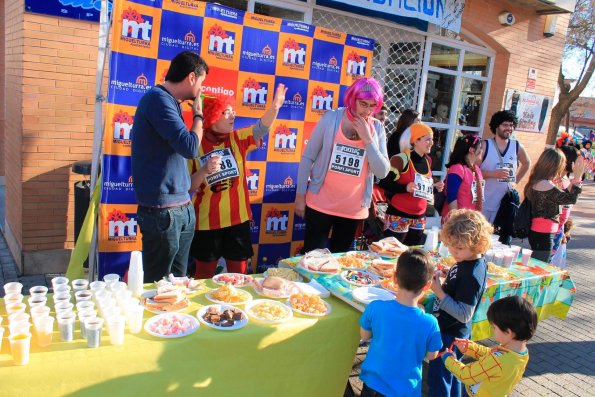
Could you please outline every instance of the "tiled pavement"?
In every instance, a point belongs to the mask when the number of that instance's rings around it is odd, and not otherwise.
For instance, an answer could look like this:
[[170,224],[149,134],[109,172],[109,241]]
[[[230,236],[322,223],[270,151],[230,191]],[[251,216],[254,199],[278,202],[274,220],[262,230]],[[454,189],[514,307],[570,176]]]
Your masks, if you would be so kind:
[[[529,343],[530,359],[525,375],[510,396],[515,397],[558,396],[595,396],[595,268],[595,184],[592,182],[585,185],[583,193],[571,215],[575,223],[568,254],[568,268],[577,288],[577,292],[574,302],[566,319],[550,318],[539,323],[537,333]],[[52,275],[19,276],[14,262],[8,250],[4,237],[0,233],[0,284],[18,280],[24,284],[24,292],[34,285],[48,285]],[[356,365],[349,381],[358,396],[360,386],[357,376],[359,369]],[[363,355],[356,356],[356,363],[363,359]],[[355,395],[349,389],[345,395]],[[0,289],[0,297],[4,293]],[[486,343],[494,343],[490,340]]]

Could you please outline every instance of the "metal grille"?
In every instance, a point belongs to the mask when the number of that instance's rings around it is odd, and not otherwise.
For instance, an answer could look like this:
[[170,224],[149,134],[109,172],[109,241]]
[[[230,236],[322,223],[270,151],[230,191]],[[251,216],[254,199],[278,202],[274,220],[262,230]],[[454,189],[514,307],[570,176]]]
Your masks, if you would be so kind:
[[387,132],[392,132],[402,109],[416,108],[417,104],[422,66],[422,61],[425,45],[425,36],[396,28],[325,10],[314,9],[313,13],[312,24],[348,33],[372,38],[376,41],[373,60],[372,76],[384,84],[385,96],[385,101],[389,109],[389,117],[386,123]]

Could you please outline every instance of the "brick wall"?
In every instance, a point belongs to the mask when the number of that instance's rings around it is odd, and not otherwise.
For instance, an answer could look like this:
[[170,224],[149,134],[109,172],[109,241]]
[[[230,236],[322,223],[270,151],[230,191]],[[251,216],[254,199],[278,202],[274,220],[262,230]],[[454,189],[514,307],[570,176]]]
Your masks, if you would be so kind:
[[[491,115],[502,108],[505,93],[508,88],[524,91],[529,67],[537,68],[537,81],[535,93],[553,98],[556,91],[557,81],[567,29],[569,14],[563,14],[558,17],[556,33],[553,37],[547,38],[542,35],[546,17],[537,15],[535,10],[519,7],[510,2],[502,1],[471,0],[467,1],[463,21],[463,27],[484,41],[496,52],[496,56],[484,131],[484,136],[493,137],[488,125]],[[537,160],[545,145],[546,133],[517,132],[516,136],[526,149],[533,162]],[[512,12],[517,20],[513,26],[501,26],[497,16],[504,11]],[[549,123],[549,117],[545,124],[545,132]]]
[[[0,39],[0,177],[5,176],[5,166],[4,149],[5,133],[4,129],[5,115],[5,52],[4,54],[5,46],[5,41]],[[5,4],[5,0],[0,0],[0,36],[5,38],[4,24]],[[0,225],[0,229],[4,227],[4,225]]]
[[6,169],[12,182],[8,187],[7,208],[19,209],[11,214],[8,221],[15,237],[22,248],[24,258],[23,271],[28,272],[29,253],[36,251],[58,250],[58,262],[48,267],[55,271],[66,269],[67,250],[74,248],[73,227],[73,184],[84,177],[70,172],[73,162],[92,158],[93,122],[97,50],[98,24],[55,17],[23,13],[24,6],[22,0],[10,6],[19,14],[18,40],[8,45],[15,56],[13,73],[19,77],[9,83],[8,91],[17,94],[12,100],[9,124],[14,126],[14,132],[7,140],[7,148],[14,158],[9,160],[11,169]]

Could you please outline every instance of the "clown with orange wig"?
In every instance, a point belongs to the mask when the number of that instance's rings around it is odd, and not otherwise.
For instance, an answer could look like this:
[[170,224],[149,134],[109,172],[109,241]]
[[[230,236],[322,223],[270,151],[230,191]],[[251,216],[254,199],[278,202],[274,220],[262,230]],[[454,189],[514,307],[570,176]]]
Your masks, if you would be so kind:
[[283,84],[279,84],[271,105],[256,124],[249,127],[234,130],[235,112],[233,108],[234,97],[205,97],[203,106],[204,122],[204,134],[199,149],[198,157],[189,163],[192,183],[191,191],[195,193],[194,206],[196,213],[196,229],[190,252],[195,259],[197,278],[210,278],[214,275],[219,258],[225,258],[228,272],[247,273],[247,259],[252,257],[253,253],[250,237],[250,225],[251,213],[246,174],[246,154],[260,145],[262,137],[267,134],[285,100],[286,89]]

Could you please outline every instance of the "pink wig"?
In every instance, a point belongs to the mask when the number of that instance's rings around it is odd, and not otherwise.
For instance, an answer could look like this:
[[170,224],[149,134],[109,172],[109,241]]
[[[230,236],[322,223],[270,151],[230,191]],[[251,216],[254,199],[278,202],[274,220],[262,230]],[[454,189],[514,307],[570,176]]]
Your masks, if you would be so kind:
[[378,112],[381,108],[383,104],[383,90],[378,81],[373,78],[369,78],[363,77],[354,82],[345,92],[344,101],[345,106],[351,109],[355,109],[356,104],[356,100],[360,99],[367,100],[376,100],[376,107],[373,112],[374,113]]

